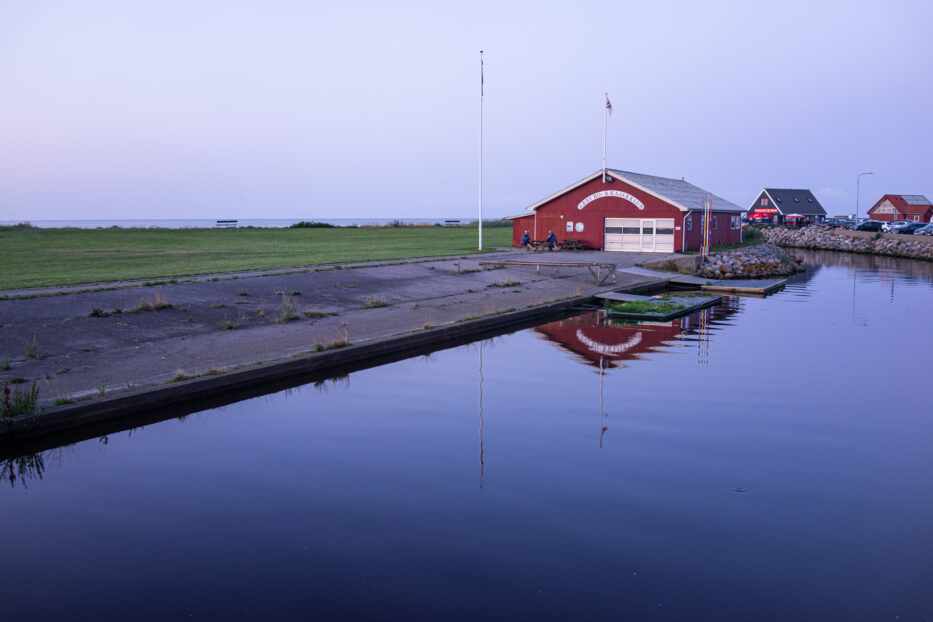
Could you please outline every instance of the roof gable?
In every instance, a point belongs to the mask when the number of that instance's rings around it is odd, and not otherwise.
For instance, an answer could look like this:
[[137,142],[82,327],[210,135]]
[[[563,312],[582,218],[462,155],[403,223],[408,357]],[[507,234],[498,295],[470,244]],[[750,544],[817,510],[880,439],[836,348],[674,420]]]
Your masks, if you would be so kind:
[[799,214],[809,216],[826,216],[825,210],[809,189],[794,189],[766,188],[762,191],[767,194],[771,200],[772,205],[778,209],[781,214]]
[[[712,211],[743,212],[743,208],[686,181],[653,176],[612,169],[607,169],[606,174],[614,179],[628,184],[671,205],[684,212],[703,209],[707,198],[712,197]],[[600,170],[527,207],[526,211],[532,211],[603,175],[604,171]]]
[[902,195],[886,194],[867,211],[874,212],[875,209],[884,204],[886,201],[893,205],[897,212],[904,215],[924,215],[933,208],[929,200],[924,195]]

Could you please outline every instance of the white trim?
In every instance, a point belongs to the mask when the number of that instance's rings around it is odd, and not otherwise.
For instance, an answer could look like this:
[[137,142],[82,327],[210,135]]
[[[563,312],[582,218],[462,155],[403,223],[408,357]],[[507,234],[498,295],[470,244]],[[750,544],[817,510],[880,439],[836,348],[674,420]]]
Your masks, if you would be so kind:
[[577,205],[577,209],[581,210],[591,203],[601,198],[614,197],[623,199],[633,204],[638,210],[644,210],[645,206],[638,198],[626,192],[618,190],[601,190],[591,194],[585,198]]
[[[613,169],[606,169],[607,176],[624,183],[673,207],[684,213],[691,211],[691,209],[663,195],[649,189],[626,177]],[[595,179],[602,177],[604,171],[600,170],[568,186],[525,208],[526,211],[535,211],[540,207]],[[746,210],[737,206],[735,210],[722,206],[712,208],[712,212],[725,213],[740,213]],[[667,179],[675,182],[679,180],[658,177],[658,179]],[[729,203],[729,202],[715,195],[717,199]]]
[[666,197],[648,189],[620,175],[613,175],[611,172],[610,175],[621,181],[622,181],[652,196],[677,208],[682,212],[686,212],[690,209]]
[[767,189],[763,189],[764,194],[767,195],[772,204],[778,211],[781,216],[784,216],[783,210],[781,208],[781,203],[777,202],[770,194]]
[[586,177],[562,189],[530,206],[526,207],[526,211],[531,211],[535,210],[542,205],[565,194],[578,187],[594,179],[602,176],[602,171],[597,171],[597,172]]
[[691,217],[692,211],[688,211],[682,215],[681,223],[682,237],[682,243],[681,252],[685,251],[685,245],[686,223],[686,218]]

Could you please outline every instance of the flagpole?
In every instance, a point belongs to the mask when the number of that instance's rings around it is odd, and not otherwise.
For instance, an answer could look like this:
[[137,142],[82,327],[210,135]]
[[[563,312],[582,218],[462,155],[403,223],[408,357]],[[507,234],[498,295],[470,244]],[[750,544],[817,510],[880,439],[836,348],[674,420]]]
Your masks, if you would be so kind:
[[602,179],[603,183],[606,183],[606,160],[607,138],[607,129],[609,108],[608,105],[609,100],[608,97],[608,93],[605,94],[607,104],[604,108],[604,134],[603,155],[602,162],[603,174]]
[[482,162],[483,154],[483,104],[484,86],[483,63],[483,51],[480,49],[481,81],[480,114],[479,149],[479,188],[478,209],[479,213],[478,226],[478,249],[483,250],[482,235],[483,220],[482,203],[482,182],[483,166]]

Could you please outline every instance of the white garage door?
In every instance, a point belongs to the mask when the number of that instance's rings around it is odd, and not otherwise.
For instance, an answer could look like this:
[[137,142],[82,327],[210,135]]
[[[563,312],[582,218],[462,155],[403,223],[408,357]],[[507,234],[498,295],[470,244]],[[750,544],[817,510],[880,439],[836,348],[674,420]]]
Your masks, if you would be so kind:
[[604,249],[608,251],[649,252],[662,252],[669,253],[674,251],[674,219],[641,219],[607,218],[605,222],[604,241]]

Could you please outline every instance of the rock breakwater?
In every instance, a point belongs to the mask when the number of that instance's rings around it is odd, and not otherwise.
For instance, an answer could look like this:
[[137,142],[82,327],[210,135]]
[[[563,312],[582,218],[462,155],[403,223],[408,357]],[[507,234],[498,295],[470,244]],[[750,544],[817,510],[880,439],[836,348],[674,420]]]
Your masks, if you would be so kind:
[[850,232],[810,227],[799,229],[771,228],[763,230],[763,239],[772,244],[782,246],[874,254],[918,259],[933,260],[933,243],[925,239],[918,239],[911,236],[893,236],[854,235]]
[[742,248],[714,253],[706,257],[697,271],[697,275],[705,278],[726,279],[744,279],[765,278],[777,276],[787,276],[803,270],[797,261],[789,257],[780,247],[773,244],[762,244]]

